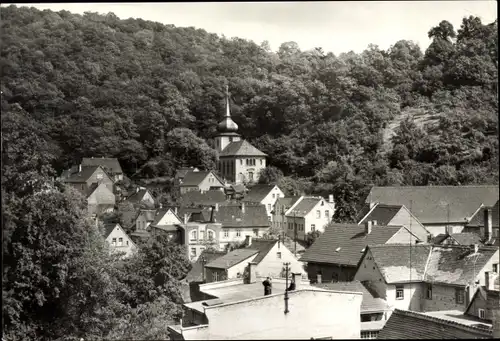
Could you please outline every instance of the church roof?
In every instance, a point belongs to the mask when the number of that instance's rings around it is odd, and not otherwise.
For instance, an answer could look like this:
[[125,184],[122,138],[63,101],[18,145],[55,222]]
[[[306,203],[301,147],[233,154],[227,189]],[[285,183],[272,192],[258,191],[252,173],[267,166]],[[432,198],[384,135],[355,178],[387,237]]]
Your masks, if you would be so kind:
[[241,141],[232,142],[225,147],[219,154],[220,157],[229,156],[268,156],[266,154],[256,148],[245,140],[239,140]]

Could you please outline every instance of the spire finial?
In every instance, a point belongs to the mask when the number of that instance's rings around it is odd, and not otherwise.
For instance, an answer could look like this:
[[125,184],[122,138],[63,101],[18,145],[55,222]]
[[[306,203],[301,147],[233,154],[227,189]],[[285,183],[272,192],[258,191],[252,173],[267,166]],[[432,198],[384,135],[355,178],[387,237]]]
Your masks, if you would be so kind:
[[230,113],[229,98],[229,87],[226,83],[226,117],[230,117]]

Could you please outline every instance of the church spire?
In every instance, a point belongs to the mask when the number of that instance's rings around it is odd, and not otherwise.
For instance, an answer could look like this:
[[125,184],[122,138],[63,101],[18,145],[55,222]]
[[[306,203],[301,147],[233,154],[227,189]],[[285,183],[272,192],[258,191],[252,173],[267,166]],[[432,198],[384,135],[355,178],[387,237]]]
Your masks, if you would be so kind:
[[222,133],[236,133],[238,129],[238,125],[232,120],[230,112],[229,92],[229,88],[227,84],[226,87],[226,113],[223,121],[220,122],[218,126],[218,131]]

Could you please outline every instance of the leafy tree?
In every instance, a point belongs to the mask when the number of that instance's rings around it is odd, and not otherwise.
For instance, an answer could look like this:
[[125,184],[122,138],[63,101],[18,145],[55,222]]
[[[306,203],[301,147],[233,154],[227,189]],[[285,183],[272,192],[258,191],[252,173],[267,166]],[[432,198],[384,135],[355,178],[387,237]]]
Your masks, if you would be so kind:
[[279,182],[283,177],[283,172],[279,169],[277,167],[271,166],[267,166],[267,167],[263,169],[260,173],[259,182],[261,184],[275,184]]

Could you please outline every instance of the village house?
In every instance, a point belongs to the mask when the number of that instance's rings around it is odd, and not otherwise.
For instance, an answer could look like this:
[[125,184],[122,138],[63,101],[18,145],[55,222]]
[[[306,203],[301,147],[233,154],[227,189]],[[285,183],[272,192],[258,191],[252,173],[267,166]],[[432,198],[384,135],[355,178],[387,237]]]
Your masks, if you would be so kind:
[[484,286],[479,286],[467,307],[464,313],[469,316],[473,316],[481,320],[487,321],[491,324],[497,318],[500,307],[500,300],[499,302],[500,293],[498,283],[499,278],[498,273],[487,271],[485,273]]
[[188,256],[191,261],[196,261],[203,251],[208,248],[218,250],[220,249],[220,238],[222,230],[222,226],[220,223],[200,222],[188,222],[188,216],[185,214],[183,227],[186,234],[186,238],[185,242],[189,253]]
[[175,176],[174,174],[174,179],[178,185],[180,182],[178,181],[182,181],[187,173],[190,172],[198,172],[199,170],[198,168],[194,167],[182,167],[177,170]]
[[489,246],[421,245],[387,245],[371,245],[367,247],[360,263],[354,279],[362,282],[366,281],[393,308],[423,312],[452,310],[464,312],[474,293],[477,285],[484,285],[485,271],[498,271],[499,253],[498,248]]
[[274,208],[276,201],[280,198],[284,198],[285,195],[277,185],[258,184],[251,187],[249,191],[244,197],[241,201],[248,202],[252,202],[261,204],[265,206],[269,220],[272,224],[272,212]]
[[214,172],[210,171],[188,171],[180,182],[179,187],[180,196],[190,191],[198,191],[202,193],[206,192],[210,190],[218,190],[223,191],[225,186],[224,181],[219,178]]
[[185,193],[180,196],[179,201],[180,206],[185,207],[208,206],[213,206],[216,204],[221,204],[227,201],[227,195],[223,191],[217,190],[209,190],[205,192],[195,191],[190,191]]
[[83,158],[81,164],[82,167],[86,167],[99,166],[102,168],[110,175],[114,182],[120,181],[124,180],[123,179],[124,174],[117,158],[103,158],[105,157],[98,158],[90,157],[92,158]]
[[238,201],[244,198],[248,191],[244,184],[240,183],[236,184],[229,184],[225,189],[225,193],[228,200],[234,200]]
[[164,209],[156,210],[156,215],[154,221],[150,223],[147,228],[151,236],[154,237],[160,235],[166,235],[171,241],[176,241],[183,246],[186,242],[185,229],[183,225],[184,221],[177,215],[175,208],[168,208]]
[[367,245],[379,244],[402,243],[416,243],[419,239],[414,235],[405,227],[373,225],[368,220],[363,226],[352,224],[335,224],[327,227],[322,235],[305,251],[300,260],[307,263],[307,270],[309,278],[314,281],[320,278],[322,282],[350,281],[353,279],[358,265],[362,257]]
[[115,196],[108,186],[103,183],[99,184],[95,183],[90,186],[88,190],[87,202],[88,204],[88,213],[92,216],[96,216],[105,213],[113,212],[115,204]]
[[491,329],[487,329],[471,325],[462,324],[455,321],[451,321],[430,316],[417,312],[395,309],[383,328],[380,332],[378,338],[381,339],[472,339],[491,339],[493,335]]
[[372,225],[395,226],[404,226],[415,235],[423,242],[427,242],[429,238],[430,234],[412,213],[403,205],[391,205],[379,204],[377,203],[360,219],[358,225],[362,225],[371,219]]
[[350,282],[322,283],[315,283],[313,286],[321,289],[337,291],[360,292],[363,294],[360,317],[361,323],[361,339],[376,339],[380,330],[381,331],[390,315],[390,309],[387,303],[383,299],[379,297],[377,293],[359,281],[352,281]]
[[113,185],[114,183],[111,177],[106,173],[104,169],[99,166],[93,166],[83,167],[80,165],[73,170],[65,171],[61,176],[61,181],[73,187],[83,193],[87,193],[93,184],[103,184],[107,186],[110,191],[113,191]]
[[465,227],[464,232],[470,232],[475,233],[480,236],[482,241],[487,244],[490,244],[498,246],[499,234],[499,204],[498,200],[492,207],[487,206],[483,206],[472,218]]
[[233,121],[230,114],[229,97],[228,91],[226,88],[226,114],[224,120],[219,123],[217,127],[218,133],[215,139],[215,148],[218,153],[218,157],[217,170],[221,177],[231,183],[253,183],[259,181],[260,173],[266,166],[266,154],[256,148],[246,141],[241,139],[241,136],[237,133],[238,129],[238,125]]
[[137,247],[136,245],[123,229],[120,224],[104,224],[103,235],[106,241],[110,246],[111,252],[116,253],[124,253],[123,257],[126,258],[132,256],[135,251],[136,253]]
[[273,228],[280,232],[284,232],[287,228],[287,219],[285,214],[297,201],[302,199],[304,196],[294,196],[290,197],[277,198],[276,202],[272,211],[272,224]]
[[318,231],[323,232],[326,225],[332,221],[332,218],[335,211],[335,206],[333,198],[331,194],[328,201],[321,197],[313,197],[303,196],[298,200],[286,211],[284,215],[286,219],[284,231],[289,237],[301,240],[306,240],[306,236],[310,232]]
[[483,244],[482,239],[477,233],[471,232],[461,232],[463,233],[444,234],[440,234],[433,238],[432,243],[436,245],[461,245],[468,246],[476,244],[479,245]]
[[280,240],[262,239],[258,239],[247,236],[245,248],[236,249],[222,256],[205,265],[206,278],[207,282],[213,282],[242,277],[249,261],[255,263],[255,270],[258,277],[285,277],[285,270],[283,264],[285,262],[289,263],[289,268],[291,272],[305,274],[302,264],[296,258],[293,254]]
[[[262,282],[265,278],[258,278],[252,268],[247,278],[204,284],[200,285],[200,289],[206,296],[206,300],[184,304],[184,316],[180,324],[168,327],[172,340],[245,339],[295,339],[328,338],[356,339],[360,337],[360,322],[359,318],[362,294],[355,292],[338,292],[313,288],[300,280],[300,274],[293,274],[296,278],[296,289],[287,293],[288,300],[285,300],[286,283],[284,279],[274,279],[272,295],[265,296]],[[235,318],[235,316],[245,316],[245,318]],[[309,309],[312,305],[316,309]]]
[[137,187],[135,192],[129,196],[126,200],[136,206],[144,206],[151,209],[155,208],[156,202],[156,201],[151,191],[146,188],[142,187]]
[[141,209],[133,219],[132,225],[129,230],[131,231],[130,235],[132,239],[136,241],[139,240],[145,240],[150,237],[149,228],[150,224],[155,221],[157,210],[145,210]]
[[493,206],[499,199],[499,188],[497,184],[493,186],[419,186],[373,187],[365,200],[365,206],[372,207],[377,203],[389,205],[402,205],[406,206],[433,236],[445,233],[457,233],[462,232],[469,222],[483,206]]

